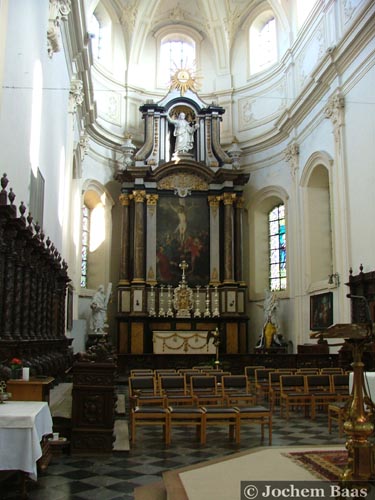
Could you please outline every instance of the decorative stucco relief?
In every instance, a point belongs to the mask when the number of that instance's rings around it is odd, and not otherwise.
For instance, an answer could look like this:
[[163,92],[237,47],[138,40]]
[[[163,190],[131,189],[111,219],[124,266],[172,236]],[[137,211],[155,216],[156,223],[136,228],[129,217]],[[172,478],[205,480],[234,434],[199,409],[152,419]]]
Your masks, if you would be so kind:
[[49,14],[47,36],[47,44],[48,54],[51,59],[54,53],[60,51],[61,47],[60,26],[62,21],[66,21],[71,10],[71,0],[49,0]]
[[121,95],[115,92],[106,91],[102,91],[97,93],[96,97],[98,109],[98,113],[99,117],[115,125],[121,126],[121,102],[122,98]]
[[353,18],[353,14],[354,14],[358,6],[363,3],[363,0],[342,0],[342,3],[344,15],[344,24],[346,24]]
[[285,79],[277,85],[260,95],[258,95],[241,99],[238,101],[239,111],[239,129],[241,131],[250,129],[272,121],[286,108],[286,90]]
[[325,41],[325,36],[323,24],[321,23],[296,59],[297,77],[297,84],[299,88],[303,87],[306,81],[311,74],[313,69],[318,63],[323,56],[325,52],[324,48],[326,44]]

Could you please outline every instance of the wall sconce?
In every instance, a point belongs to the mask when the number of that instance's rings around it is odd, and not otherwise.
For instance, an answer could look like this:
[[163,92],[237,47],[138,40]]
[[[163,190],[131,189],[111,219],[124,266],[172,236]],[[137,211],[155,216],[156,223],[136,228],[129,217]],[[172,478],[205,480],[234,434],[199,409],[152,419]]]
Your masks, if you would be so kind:
[[338,287],[340,284],[340,277],[338,273],[337,272],[328,276],[328,283],[329,285],[333,285],[336,287]]

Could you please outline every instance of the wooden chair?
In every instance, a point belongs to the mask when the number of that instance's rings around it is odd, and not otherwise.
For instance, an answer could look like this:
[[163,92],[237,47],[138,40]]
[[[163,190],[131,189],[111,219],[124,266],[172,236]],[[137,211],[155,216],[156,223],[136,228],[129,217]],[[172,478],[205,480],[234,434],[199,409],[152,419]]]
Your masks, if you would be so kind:
[[344,370],[342,368],[338,367],[324,367],[320,369],[320,373],[323,374],[344,374]]
[[[239,422],[239,434],[242,426],[247,423],[252,424],[257,424],[261,425],[261,436],[262,442],[264,439],[264,427],[267,426],[269,431],[268,435],[269,441],[269,445],[272,445],[272,412],[270,409],[263,406],[252,406],[248,407],[236,406],[235,409],[238,413]],[[240,434],[235,441],[240,444]]]
[[153,369],[134,369],[130,371],[130,375],[131,377],[136,376],[153,376],[154,372],[153,373]]
[[156,381],[154,376],[139,376],[135,377],[129,377],[128,383],[129,387],[129,397],[130,409],[136,406],[147,405],[156,405],[165,406],[165,397],[158,394],[156,388],[157,388]]
[[206,438],[206,426],[205,409],[194,406],[183,406],[178,405],[176,406],[172,405],[168,407],[170,414],[170,418],[171,434],[174,426],[184,426],[182,427],[195,426],[196,428],[196,434],[199,439],[201,445],[205,444]]
[[255,370],[258,369],[265,369],[265,366],[259,365],[250,365],[244,367],[244,373],[246,377],[250,380],[250,383],[254,384],[255,380]]
[[255,389],[258,402],[265,399],[268,399],[269,381],[269,373],[270,373],[276,370],[272,368],[264,368],[260,369],[255,369]]
[[160,375],[159,381],[160,395],[166,397],[166,406],[181,405],[188,405],[197,406],[197,401],[195,397],[191,395],[190,391],[187,389],[186,380],[183,375],[177,374],[173,376],[169,375]]
[[319,406],[321,408],[328,407],[329,404],[336,401],[338,397],[332,390],[331,378],[329,374],[321,374],[319,375],[306,375],[306,389],[308,393],[312,396],[311,403],[311,419],[315,419],[316,414],[316,410]]
[[229,429],[229,439],[231,440],[235,439],[236,444],[240,444],[240,419],[239,412],[233,407],[210,405],[200,407],[204,410],[205,415],[204,417],[205,421],[204,430],[204,434],[202,444],[206,444],[206,430],[209,425],[218,425],[220,426],[227,425]]
[[306,368],[301,368],[297,369],[295,373],[298,374],[307,375],[311,374],[311,375],[320,373],[320,368],[308,367]]
[[331,377],[332,392],[336,393],[337,394],[339,399],[344,401],[348,399],[350,397],[349,386],[349,373],[343,374],[334,373],[330,375]]
[[269,396],[269,404],[271,411],[274,411],[275,405],[279,404],[280,398],[280,377],[283,375],[289,375],[293,372],[284,371],[277,371],[268,373],[269,379],[269,386],[268,390]]
[[347,412],[348,408],[348,401],[340,401],[328,404],[328,430],[330,435],[332,431],[332,422],[337,422],[338,424],[339,437],[341,437],[343,433],[343,427]]
[[245,375],[224,375],[222,378],[222,383],[221,388],[223,397],[227,405],[241,405],[245,404],[247,406],[256,404],[256,395],[251,392],[250,386],[250,382]]
[[311,395],[305,390],[305,379],[304,375],[298,374],[291,375],[282,375],[280,378],[280,413],[282,417],[285,409],[285,414],[287,421],[289,418],[289,413],[291,408],[305,408],[305,415],[306,415],[311,405]]
[[134,447],[136,440],[136,426],[162,426],[163,430],[163,438],[166,446],[170,445],[171,438],[170,421],[170,412],[168,408],[153,406],[137,406],[130,409],[130,419],[131,443]]
[[201,375],[196,376],[192,376],[190,380],[190,391],[191,395],[195,397],[197,401],[198,405],[214,404],[218,405],[224,403],[222,394],[218,392],[217,387],[216,377],[209,375]]
[[196,376],[206,376],[207,373],[202,373],[196,370],[188,370],[190,371],[186,371],[183,373],[185,377],[187,386],[189,387],[189,391],[190,389],[190,385],[191,377]]

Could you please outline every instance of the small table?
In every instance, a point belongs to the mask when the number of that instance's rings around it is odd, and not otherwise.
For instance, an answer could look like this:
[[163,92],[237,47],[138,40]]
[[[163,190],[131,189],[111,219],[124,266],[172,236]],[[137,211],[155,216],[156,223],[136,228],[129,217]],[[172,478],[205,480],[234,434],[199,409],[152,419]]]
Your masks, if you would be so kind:
[[7,392],[12,393],[11,399],[14,401],[44,401],[49,402],[49,393],[51,385],[54,381],[54,377],[47,377],[43,378],[32,378],[28,381],[25,380],[11,379],[7,381]]
[[41,443],[43,436],[47,435],[52,433],[52,418],[47,402],[21,401],[8,401],[0,406],[0,470],[9,470],[22,471],[30,475],[32,479],[37,480],[37,462],[42,456],[42,450]]

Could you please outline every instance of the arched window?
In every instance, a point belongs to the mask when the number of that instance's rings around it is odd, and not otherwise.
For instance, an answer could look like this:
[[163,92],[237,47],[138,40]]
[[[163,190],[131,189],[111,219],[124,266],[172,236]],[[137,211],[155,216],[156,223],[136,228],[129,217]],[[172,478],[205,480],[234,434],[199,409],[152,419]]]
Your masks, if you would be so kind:
[[112,222],[111,211],[114,204],[113,200],[110,195],[100,184],[95,181],[90,181],[83,195],[81,213],[81,269],[80,278],[81,288],[91,289],[95,289],[101,284],[109,281],[109,272],[111,237]]
[[199,67],[199,61],[200,45],[202,41],[201,35],[194,29],[187,26],[175,25],[170,25],[160,29],[155,33],[155,37],[157,50],[157,79],[156,83],[157,87],[166,88],[171,81],[171,77],[175,74],[177,69],[187,69],[190,74],[195,74]]
[[270,186],[263,189],[254,195],[248,208],[249,240],[249,276],[249,290],[251,300],[260,300],[264,298],[264,290],[270,290],[277,291],[281,298],[287,297],[290,286],[288,271],[288,262],[289,256],[287,252],[288,242],[288,195],[285,190],[277,186]]
[[269,212],[268,217],[269,243],[269,290],[276,291],[285,290],[287,285],[286,264],[286,238],[285,215],[285,206],[282,204],[276,206]]
[[83,205],[82,210],[82,230],[81,253],[81,277],[80,281],[81,285],[81,288],[87,288],[88,264],[89,245],[90,229],[90,212],[89,208],[85,205]]
[[100,63],[101,65],[110,67],[112,59],[111,48],[112,26],[111,18],[105,9],[99,4],[98,8],[93,13],[90,19],[89,28],[89,33],[94,61]]
[[270,11],[265,11],[257,17],[250,27],[249,33],[250,55],[250,71],[254,74],[267,68],[277,61],[277,47],[276,22],[274,14]]
[[196,45],[194,40],[188,36],[175,33],[176,34],[170,34],[166,36],[161,40],[160,53],[160,75],[166,83],[168,83],[172,74],[179,68],[184,68],[195,71],[196,67]]

